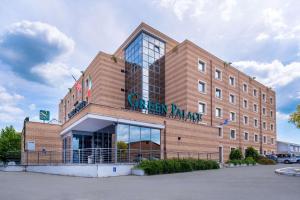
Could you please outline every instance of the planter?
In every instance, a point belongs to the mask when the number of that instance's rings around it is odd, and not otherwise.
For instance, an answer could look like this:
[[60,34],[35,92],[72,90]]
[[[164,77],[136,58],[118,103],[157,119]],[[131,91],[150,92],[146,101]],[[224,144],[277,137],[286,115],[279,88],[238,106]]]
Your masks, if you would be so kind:
[[144,176],[145,174],[144,170],[142,169],[132,169],[132,175],[140,176]]

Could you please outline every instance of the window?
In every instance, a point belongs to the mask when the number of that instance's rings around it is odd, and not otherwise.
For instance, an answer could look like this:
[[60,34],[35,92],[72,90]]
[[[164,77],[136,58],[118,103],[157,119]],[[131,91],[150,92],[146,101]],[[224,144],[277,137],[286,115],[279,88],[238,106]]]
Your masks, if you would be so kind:
[[219,118],[223,117],[222,116],[222,109],[220,108],[216,108],[215,111],[215,116]]
[[236,114],[234,112],[230,112],[230,121],[236,121]]
[[233,147],[231,147],[230,150],[231,151],[235,150],[235,148]]
[[249,140],[249,133],[248,132],[244,132],[244,140]]
[[222,98],[222,93],[221,89],[217,88],[216,87],[215,96],[220,99]]
[[215,72],[215,79],[222,80],[222,72],[220,70],[216,69]]
[[248,91],[248,87],[246,83],[244,83],[243,86],[243,91],[246,92]]
[[198,112],[202,114],[206,113],[206,104],[201,102],[199,102],[198,108]]
[[256,127],[257,129],[258,125],[258,120],[256,119],[254,119],[254,127]]
[[235,86],[235,78],[231,76],[229,78],[229,83],[231,86]]
[[273,104],[273,99],[274,98],[270,97],[270,103]]
[[263,122],[263,128],[266,129],[266,122]]
[[25,150],[31,151],[35,151],[35,141],[27,141],[27,149]]
[[253,89],[253,96],[256,97],[257,97],[257,89]]
[[265,103],[266,101],[266,95],[264,94],[262,94],[262,98]]
[[218,127],[218,135],[219,137],[223,137],[223,128],[222,127]]
[[253,104],[253,111],[256,112],[257,112],[258,108],[257,110],[257,104]]
[[270,124],[270,130],[273,131],[274,129],[274,125],[272,124]]
[[245,125],[248,124],[248,116],[244,116],[244,123]]
[[273,146],[274,142],[274,138],[271,138],[271,143]]
[[235,104],[235,96],[232,94],[230,94],[229,97],[229,102],[233,104]]
[[270,117],[273,117],[273,111],[271,109],[270,113]]
[[205,93],[206,91],[206,86],[204,82],[199,81],[198,84],[198,91],[202,93]]
[[248,102],[245,98],[243,101],[243,106],[244,108],[248,108]]
[[262,109],[263,115],[266,115],[266,108],[264,106]]
[[236,139],[236,131],[234,129],[230,129],[230,139]]
[[267,141],[267,137],[265,136],[263,136],[263,141],[266,145]]
[[199,59],[198,60],[198,70],[201,72],[205,72],[206,68],[205,70],[206,67],[205,62],[204,62]]
[[254,136],[254,141],[257,142],[258,142],[258,135],[256,133]]

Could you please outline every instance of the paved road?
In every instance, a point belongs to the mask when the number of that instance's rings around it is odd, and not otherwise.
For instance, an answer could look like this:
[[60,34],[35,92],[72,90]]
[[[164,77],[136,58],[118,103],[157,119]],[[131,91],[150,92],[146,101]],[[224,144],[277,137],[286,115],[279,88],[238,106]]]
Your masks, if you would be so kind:
[[116,200],[142,200],[146,199],[153,200],[165,200],[169,199],[174,200],[204,199],[207,200],[237,200],[254,200],[300,200],[300,178],[278,175],[273,172],[275,168],[285,167],[288,165],[279,165],[275,166],[260,166],[240,168],[229,168],[217,170],[201,171],[196,172],[167,175],[145,176],[146,177],[129,176],[105,178],[89,178],[71,177],[41,174],[35,173],[26,173],[0,172],[0,200],[87,200],[107,200],[111,199]]

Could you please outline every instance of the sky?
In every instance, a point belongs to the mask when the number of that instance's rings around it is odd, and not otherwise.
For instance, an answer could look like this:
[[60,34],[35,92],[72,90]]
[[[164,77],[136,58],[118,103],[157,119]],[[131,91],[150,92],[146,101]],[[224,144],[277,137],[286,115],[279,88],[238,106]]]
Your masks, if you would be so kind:
[[180,42],[188,39],[225,61],[232,62],[235,67],[262,82],[276,91],[277,108],[277,128],[278,140],[300,143],[300,129],[296,129],[294,125],[288,122],[289,114],[293,112],[300,101],[300,0],[245,0],[241,1],[233,0],[142,0],[138,1],[128,0],[87,1],[55,0],[31,0],[21,1],[1,0],[0,9],[0,129],[12,124],[19,132],[23,125],[23,120],[27,116],[34,121],[38,121],[39,109],[51,110],[51,118],[57,118],[59,101],[67,92],[74,82],[72,75],[79,77],[80,71],[85,69],[100,50],[112,54],[118,47],[142,21]]

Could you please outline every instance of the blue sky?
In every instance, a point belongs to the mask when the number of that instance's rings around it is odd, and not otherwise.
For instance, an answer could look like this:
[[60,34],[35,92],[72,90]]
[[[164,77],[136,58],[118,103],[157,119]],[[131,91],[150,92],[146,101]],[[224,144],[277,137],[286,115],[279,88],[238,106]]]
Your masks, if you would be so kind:
[[28,116],[33,120],[38,121],[38,113],[40,109],[50,109],[52,118],[57,118],[57,106],[59,101],[65,94],[73,83],[71,75],[79,76],[80,70],[84,70],[99,51],[113,53],[132,31],[137,26],[143,21],[175,39],[181,41],[188,39],[226,61],[231,62],[238,68],[251,76],[256,76],[257,80],[275,89],[277,93],[277,125],[278,139],[293,142],[300,143],[300,130],[288,123],[288,117],[300,102],[300,1],[290,1],[272,0],[268,1],[256,0],[247,1],[225,0],[221,1],[213,0],[147,0],[135,1],[131,0],[89,1],[54,0],[34,1],[30,0],[22,1],[4,1],[0,5],[0,128],[13,124],[17,130],[21,130],[24,117]]

